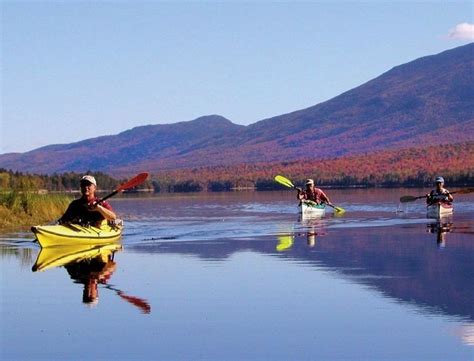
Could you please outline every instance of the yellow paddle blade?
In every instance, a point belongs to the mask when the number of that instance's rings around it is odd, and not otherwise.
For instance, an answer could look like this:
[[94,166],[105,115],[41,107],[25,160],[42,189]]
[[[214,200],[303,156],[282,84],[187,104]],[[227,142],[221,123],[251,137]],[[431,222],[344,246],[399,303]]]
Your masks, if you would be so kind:
[[280,235],[282,236],[278,236],[278,243],[276,247],[277,252],[281,252],[291,248],[291,247],[293,243],[293,237],[290,235]]
[[291,180],[288,179],[280,175],[278,175],[274,177],[275,181],[285,186],[290,188],[294,188],[295,187],[291,181]]
[[344,208],[335,206],[334,209],[335,213],[339,215],[341,215],[345,213],[346,212]]

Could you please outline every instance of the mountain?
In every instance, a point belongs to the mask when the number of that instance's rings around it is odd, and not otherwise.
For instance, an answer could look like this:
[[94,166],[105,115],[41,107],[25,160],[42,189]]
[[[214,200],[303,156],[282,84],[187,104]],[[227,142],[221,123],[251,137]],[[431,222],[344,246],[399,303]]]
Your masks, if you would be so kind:
[[206,116],[190,121],[172,124],[139,126],[116,135],[99,137],[70,144],[46,146],[26,153],[13,153],[0,155],[0,167],[14,170],[44,173],[96,170],[112,173],[124,173],[145,170],[156,172],[162,169],[191,168],[195,167],[303,159],[325,159],[343,156],[364,154],[381,150],[466,142],[474,140],[474,42],[436,55],[424,57],[396,67],[368,82],[327,101],[305,109],[263,120],[247,126],[237,125],[218,115]]

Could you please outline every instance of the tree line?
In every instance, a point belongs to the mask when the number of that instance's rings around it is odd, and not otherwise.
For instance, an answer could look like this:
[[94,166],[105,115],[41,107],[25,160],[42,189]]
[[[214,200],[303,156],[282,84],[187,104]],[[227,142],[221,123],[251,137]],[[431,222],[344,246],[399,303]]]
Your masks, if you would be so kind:
[[[15,171],[3,169],[0,169],[0,191],[8,191],[12,190],[23,191],[39,191],[43,190],[57,192],[68,192],[80,190],[80,180],[83,174],[72,172],[68,172],[60,174],[44,175],[46,174],[31,174]],[[100,189],[109,190],[116,188],[120,183],[120,181],[102,172],[89,172],[84,173],[93,175],[98,183]]]
[[[322,160],[311,159],[283,162],[245,164],[162,171],[151,176],[140,188],[162,193],[173,192],[218,192],[242,189],[271,190],[282,189],[282,186],[274,181],[274,175],[281,174],[289,178],[296,184],[303,185],[306,178],[313,178],[320,187],[352,187],[356,186],[371,187],[402,187],[431,186],[436,175],[443,175],[448,186],[465,186],[474,184],[474,142],[458,144],[385,151],[369,154]],[[49,175],[26,174],[0,168],[0,191],[16,189],[41,190],[65,192],[79,189],[79,184],[82,174],[71,172]],[[125,180],[116,178],[101,172],[90,172],[97,180],[98,188],[102,190],[112,190]]]

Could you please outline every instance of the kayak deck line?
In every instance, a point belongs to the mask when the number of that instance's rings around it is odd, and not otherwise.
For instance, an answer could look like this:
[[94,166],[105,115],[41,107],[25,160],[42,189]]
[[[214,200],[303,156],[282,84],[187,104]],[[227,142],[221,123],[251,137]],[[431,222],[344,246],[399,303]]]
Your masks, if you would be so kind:
[[[116,237],[116,235],[102,236],[101,237],[101,233],[108,233],[100,228],[92,227],[83,227],[79,229],[78,228],[74,229],[74,225],[69,225],[66,227],[69,227],[75,231],[79,233],[79,232],[83,233],[87,232],[90,234],[67,234],[68,238],[87,238],[96,237],[101,239],[108,238]],[[64,237],[66,236],[64,233],[60,233],[49,229],[45,229],[44,227],[40,226],[32,226],[32,232],[36,234],[48,234],[53,236]]]

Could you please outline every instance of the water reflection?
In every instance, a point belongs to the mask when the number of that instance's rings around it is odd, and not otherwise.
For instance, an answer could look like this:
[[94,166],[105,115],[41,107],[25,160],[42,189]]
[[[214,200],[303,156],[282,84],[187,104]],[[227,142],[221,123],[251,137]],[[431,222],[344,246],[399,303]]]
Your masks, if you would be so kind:
[[[20,258],[22,247],[27,247],[36,256],[36,246],[7,241],[0,262],[5,279],[17,282],[6,282],[5,329],[12,336],[5,342],[14,351],[33,354],[40,344],[56,349],[64,347],[64,352],[48,359],[65,359],[74,343],[78,355],[86,348],[102,359],[132,354],[141,359],[228,359],[232,355],[244,360],[240,345],[258,345],[258,359],[308,359],[332,359],[350,355],[355,359],[367,359],[370,352],[377,360],[393,354],[393,359],[434,359],[438,352],[448,359],[471,359],[467,345],[473,346],[474,305],[473,260],[473,202],[458,202],[453,224],[438,224],[426,219],[425,204],[410,204],[409,212],[395,213],[399,190],[342,191],[336,200],[345,200],[346,214],[341,218],[329,216],[317,221],[298,222],[293,193],[285,199],[279,194],[234,194],[152,199],[121,199],[113,207],[128,220],[123,240],[125,250],[107,262],[113,261],[115,271],[101,277],[102,265],[73,277],[75,287],[62,269],[43,275],[44,282],[37,282],[41,277],[28,271],[34,259],[19,273],[10,258]],[[117,344],[113,336],[95,343],[98,332],[90,333],[90,324],[96,321],[97,312],[84,312],[83,307],[72,310],[91,277],[96,279],[101,317],[108,317],[135,326],[122,329],[101,321],[104,331],[132,341]],[[38,301],[57,290],[57,281],[64,281],[72,289],[69,299],[48,304]],[[138,311],[151,313],[149,301],[128,295],[110,281],[132,284],[136,294],[147,294],[150,302],[159,311],[142,318]],[[48,320],[45,330],[57,333],[52,338],[49,332],[38,332],[35,315],[56,311],[58,317]],[[68,317],[77,325],[76,339],[72,339],[68,329],[53,320]],[[278,342],[284,334],[298,335],[290,343]],[[37,263],[38,270],[54,263],[50,260]],[[437,248],[438,239],[443,239],[445,247],[441,253]],[[37,339],[37,344],[24,343],[24,339]],[[341,350],[336,355],[326,350]],[[142,278],[145,266],[148,277]]]
[[439,248],[446,248],[446,234],[452,232],[453,226],[452,217],[446,217],[438,220],[436,222],[427,224],[427,230],[429,233],[436,234],[436,242]]
[[37,257],[36,261],[32,267],[32,272],[43,271],[50,268],[60,267],[64,267],[72,280],[76,283],[83,285],[82,302],[89,306],[93,306],[97,304],[99,300],[99,284],[105,289],[114,291],[121,298],[139,308],[144,313],[151,313],[151,308],[147,301],[137,297],[127,295],[121,290],[107,283],[118,266],[114,259],[115,253],[122,250],[122,246],[119,243],[99,246],[66,246],[42,248]]
[[65,265],[64,266],[72,280],[76,283],[84,284],[82,302],[88,305],[96,305],[99,299],[99,293],[98,284],[106,285],[108,281],[113,273],[116,269],[116,264],[113,260],[113,253],[104,252],[99,255],[90,259],[86,259],[75,262],[71,262]]
[[352,282],[361,284],[379,292],[385,297],[410,305],[415,305],[429,314],[444,314],[474,321],[474,312],[472,298],[474,287],[472,280],[472,243],[469,238],[470,234],[456,234],[456,241],[442,253],[433,252],[433,244],[421,236],[424,228],[412,226],[394,231],[391,227],[355,228],[350,231],[329,229],[315,225],[283,233],[279,228],[277,236],[254,240],[230,239],[216,239],[212,242],[206,241],[170,241],[132,246],[134,252],[193,255],[204,260],[230,260],[233,254],[249,250],[285,259],[293,263],[334,272],[337,277],[342,277]]

